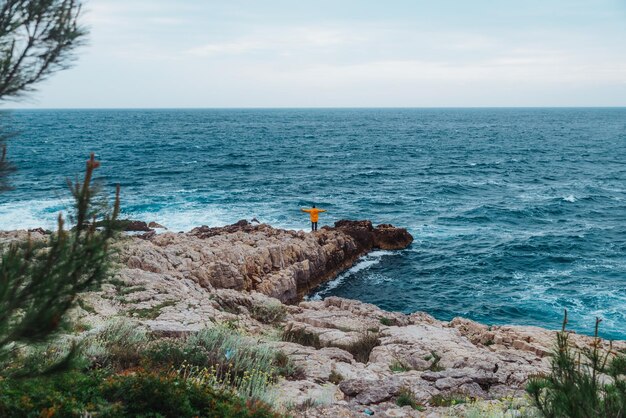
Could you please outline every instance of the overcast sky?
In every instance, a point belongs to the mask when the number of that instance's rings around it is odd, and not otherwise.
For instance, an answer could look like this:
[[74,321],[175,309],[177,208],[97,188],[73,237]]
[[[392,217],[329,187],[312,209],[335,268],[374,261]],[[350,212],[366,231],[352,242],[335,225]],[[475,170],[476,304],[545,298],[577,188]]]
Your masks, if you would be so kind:
[[622,0],[368,0],[222,0],[87,0],[82,22],[90,29],[89,44],[80,49],[75,67],[51,77],[29,100],[9,107],[66,108],[227,107],[352,107],[529,106],[626,106],[626,1]]

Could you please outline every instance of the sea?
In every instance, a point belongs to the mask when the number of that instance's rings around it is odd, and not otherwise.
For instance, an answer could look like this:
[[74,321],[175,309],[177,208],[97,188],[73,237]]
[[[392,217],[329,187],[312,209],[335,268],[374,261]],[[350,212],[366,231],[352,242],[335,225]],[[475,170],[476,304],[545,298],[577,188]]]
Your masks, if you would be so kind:
[[9,177],[13,189],[0,194],[0,229],[53,228],[58,213],[72,207],[66,180],[80,178],[91,151],[102,163],[97,172],[102,195],[112,196],[115,183],[121,184],[123,217],[157,222],[176,232],[201,225],[218,226],[253,218],[280,228],[308,230],[310,221],[299,209],[314,204],[328,211],[320,216],[320,227],[342,219],[366,219],[408,228],[416,241],[405,251],[373,251],[339,277],[312,292],[309,298],[318,299],[334,295],[373,303],[384,309],[405,312],[424,311],[444,321],[461,315],[490,325],[511,324],[560,328],[565,308],[569,315],[568,329],[591,335],[596,317],[601,318],[600,333],[605,338],[626,339],[626,108],[453,108],[449,109],[220,109],[166,110],[19,110],[2,112],[0,123],[5,133],[11,133],[7,154],[18,170]]

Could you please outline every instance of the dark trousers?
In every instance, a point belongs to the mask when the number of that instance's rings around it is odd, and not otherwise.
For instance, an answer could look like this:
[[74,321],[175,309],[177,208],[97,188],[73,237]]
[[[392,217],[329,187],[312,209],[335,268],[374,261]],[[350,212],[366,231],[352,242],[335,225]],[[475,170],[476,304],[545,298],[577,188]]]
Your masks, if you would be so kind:
[[311,225],[311,230],[313,231],[317,231],[318,229],[318,223],[316,222],[312,222]]

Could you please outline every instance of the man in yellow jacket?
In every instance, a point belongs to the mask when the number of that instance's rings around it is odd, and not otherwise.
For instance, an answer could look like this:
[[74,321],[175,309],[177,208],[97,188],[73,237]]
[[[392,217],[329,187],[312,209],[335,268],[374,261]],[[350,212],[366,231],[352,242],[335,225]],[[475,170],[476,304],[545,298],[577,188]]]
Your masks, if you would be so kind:
[[301,209],[302,212],[306,212],[310,214],[311,225],[312,231],[317,231],[318,227],[318,223],[319,213],[327,211],[322,209],[317,209],[315,205],[313,205],[311,209]]

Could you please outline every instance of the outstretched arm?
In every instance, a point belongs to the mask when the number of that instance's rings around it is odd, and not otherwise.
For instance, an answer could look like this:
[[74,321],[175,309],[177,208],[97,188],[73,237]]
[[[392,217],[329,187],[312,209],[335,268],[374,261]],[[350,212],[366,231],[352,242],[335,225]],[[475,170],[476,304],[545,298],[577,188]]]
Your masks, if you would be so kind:
[[304,212],[310,213],[311,210],[309,209],[305,209],[301,208],[301,211]]
[[320,209],[319,212],[327,212],[327,210]]

